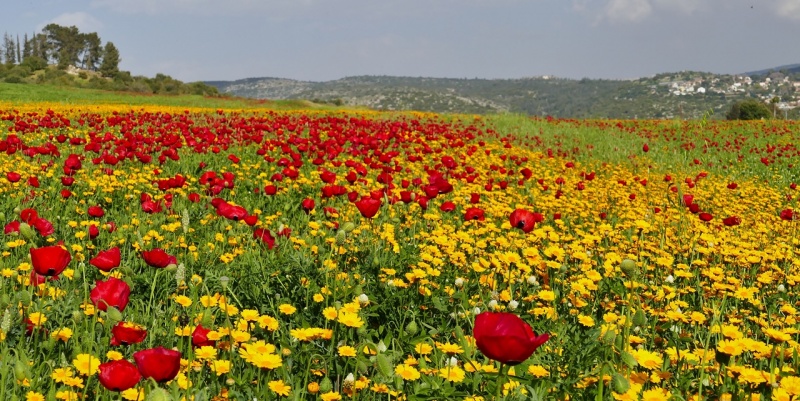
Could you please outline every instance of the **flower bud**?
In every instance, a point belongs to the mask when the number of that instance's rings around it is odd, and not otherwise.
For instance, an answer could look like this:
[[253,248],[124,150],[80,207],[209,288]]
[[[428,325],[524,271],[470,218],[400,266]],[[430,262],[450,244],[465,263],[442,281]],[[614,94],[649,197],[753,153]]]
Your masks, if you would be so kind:
[[511,300],[508,304],[508,309],[513,311],[514,310],[518,308],[519,302],[515,300]]
[[172,401],[172,397],[168,391],[162,388],[157,387],[152,390],[147,396],[145,401]]
[[320,382],[319,387],[319,391],[325,393],[332,391],[333,385],[330,379],[327,376]]
[[612,377],[612,383],[611,381],[613,391],[619,394],[626,393],[630,388],[630,384],[628,380],[622,374],[618,373],[614,373]]
[[23,238],[30,241],[36,237],[36,233],[32,227],[28,224],[23,222],[24,223],[20,223],[19,229],[19,233],[21,234]]
[[223,289],[227,289],[230,279],[230,278],[226,276],[223,276],[219,277],[219,282]]
[[625,259],[620,263],[620,268],[623,273],[626,277],[631,278],[635,277],[638,273],[638,268],[637,270],[636,262],[630,259]]
[[460,278],[456,278],[454,283],[456,287],[460,288],[463,287],[464,283],[464,279],[459,277]]
[[534,276],[529,276],[527,279],[527,283],[530,285],[537,285],[538,283],[538,279]]
[[414,335],[418,332],[418,327],[417,323],[413,320],[411,322],[406,325],[405,330],[406,333],[413,336]]
[[342,225],[342,229],[346,232],[348,233],[352,232],[355,228],[355,224],[352,222],[347,222]]
[[647,324],[647,320],[645,315],[642,309],[637,309],[637,310],[634,315],[632,321],[635,326],[640,326],[638,327],[644,326]]
[[344,245],[346,241],[346,231],[342,229],[339,229],[336,234],[335,237],[336,244],[340,246]]
[[310,394],[315,394],[319,392],[320,391],[320,387],[319,383],[315,382],[311,382],[307,385],[307,389]]

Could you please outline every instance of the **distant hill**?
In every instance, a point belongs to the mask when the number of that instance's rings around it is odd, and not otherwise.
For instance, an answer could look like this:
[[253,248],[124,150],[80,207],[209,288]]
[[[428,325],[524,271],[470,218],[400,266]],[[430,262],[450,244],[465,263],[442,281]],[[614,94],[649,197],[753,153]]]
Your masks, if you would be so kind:
[[217,88],[223,94],[262,99],[304,99],[319,103],[329,103],[368,107],[380,110],[412,110],[445,113],[462,113],[479,114],[499,112],[512,112],[543,116],[547,115],[566,118],[698,118],[709,115],[721,119],[734,101],[752,97],[767,101],[777,96],[782,100],[781,106],[796,107],[794,82],[800,81],[800,76],[794,77],[789,74],[769,75],[771,79],[755,74],[751,77],[743,75],[724,75],[701,72],[685,71],[632,80],[566,79],[547,76],[513,79],[473,79],[379,76],[357,76],[322,82],[301,81],[278,78],[250,78],[233,81],[209,81],[204,83]]
[[785,74],[796,74],[800,73],[800,64],[792,64],[788,65],[781,66],[755,71],[747,72],[740,75],[752,76],[764,76],[774,72],[782,72]]

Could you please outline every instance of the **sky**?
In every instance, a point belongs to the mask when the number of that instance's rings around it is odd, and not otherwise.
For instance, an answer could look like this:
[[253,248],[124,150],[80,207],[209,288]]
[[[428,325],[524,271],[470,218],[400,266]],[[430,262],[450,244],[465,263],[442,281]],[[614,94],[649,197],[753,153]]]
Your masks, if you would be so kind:
[[13,35],[38,32],[48,23],[78,27],[81,32],[97,32],[103,42],[112,41],[121,53],[120,69],[150,77],[160,72],[186,82],[268,77],[313,81],[327,81],[356,75],[505,79],[547,75],[568,78],[634,79],[661,73],[689,70],[732,74],[800,63],[797,41],[800,36],[800,0],[243,0],[31,0],[6,2],[0,19],[0,30]]

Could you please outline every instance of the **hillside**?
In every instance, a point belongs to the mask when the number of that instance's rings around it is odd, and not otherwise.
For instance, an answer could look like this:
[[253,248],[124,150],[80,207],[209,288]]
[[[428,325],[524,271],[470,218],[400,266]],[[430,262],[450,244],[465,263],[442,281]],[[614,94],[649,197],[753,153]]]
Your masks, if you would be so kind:
[[474,113],[511,112],[569,118],[699,118],[710,115],[714,118],[722,118],[732,102],[750,97],[759,98],[766,102],[777,96],[782,102],[778,105],[789,114],[789,109],[798,106],[795,91],[800,77],[764,70],[768,74],[738,75],[723,75],[699,72],[670,73],[632,80],[561,79],[547,76],[515,79],[465,79],[381,76],[358,76],[323,82],[300,81],[278,78],[251,78],[234,81],[210,81],[204,83],[216,87],[221,93],[260,99],[306,99],[321,103],[331,103],[364,106],[381,110],[411,110],[440,112]]

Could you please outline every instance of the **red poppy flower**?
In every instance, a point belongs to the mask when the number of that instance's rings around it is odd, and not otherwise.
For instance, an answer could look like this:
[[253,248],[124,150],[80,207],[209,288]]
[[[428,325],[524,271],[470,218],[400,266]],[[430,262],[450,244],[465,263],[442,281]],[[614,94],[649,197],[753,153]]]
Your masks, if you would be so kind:
[[6,175],[7,180],[12,183],[16,183],[16,182],[20,181],[21,177],[22,176],[18,173],[14,172],[8,172]]
[[37,274],[45,276],[52,276],[60,274],[71,261],[71,255],[67,250],[58,245],[30,249],[31,262]]
[[99,230],[97,226],[93,224],[89,226],[88,230],[89,238],[92,240],[96,238],[99,234]]
[[698,216],[702,221],[707,222],[713,219],[713,217],[710,213],[704,212],[702,212],[698,214]]
[[737,216],[731,216],[724,219],[723,220],[723,224],[726,226],[733,226],[740,225],[741,223],[741,219]]
[[272,250],[275,244],[275,239],[269,230],[259,227],[254,230],[253,234],[253,238],[261,240],[265,244],[266,244],[268,249]]
[[20,222],[15,220],[5,225],[4,230],[4,234],[7,235],[14,233],[19,233],[20,229]]
[[273,185],[268,185],[264,187],[264,193],[267,195],[275,195],[277,192],[277,186]]
[[648,151],[649,153],[649,148],[648,144],[644,144],[642,148],[643,152],[647,153]]
[[99,206],[92,206],[88,208],[88,215],[94,218],[104,217],[104,210]]
[[790,209],[785,209],[780,212],[780,217],[782,220],[789,221],[793,220],[795,217],[795,213]]
[[484,221],[485,219],[485,215],[484,211],[480,208],[476,208],[472,207],[467,209],[464,216],[464,220],[467,221],[473,220]]
[[125,281],[110,276],[106,281],[96,281],[96,285],[90,293],[90,298],[93,303],[99,310],[106,311],[109,306],[116,307],[120,312],[124,310],[128,303],[131,290]]
[[34,222],[39,219],[38,212],[34,209],[32,209],[28,208],[21,211],[20,212],[20,219],[24,222],[30,224]]
[[510,224],[514,227],[520,229],[525,233],[529,233],[535,227],[535,223],[543,221],[543,217],[541,214],[532,212],[522,209],[516,209],[510,214],[509,219]]
[[217,206],[217,214],[225,218],[230,220],[237,221],[244,219],[248,216],[248,212],[244,207],[240,206],[236,206],[224,201]]
[[137,366],[125,359],[121,359],[99,364],[98,380],[105,388],[111,391],[119,392],[127,390],[135,386],[142,379]]
[[550,337],[547,333],[537,336],[529,325],[515,314],[502,312],[484,312],[476,316],[473,334],[478,348],[488,358],[510,365],[516,365],[528,359],[536,349],[547,341]]
[[110,343],[112,346],[129,345],[140,343],[147,337],[147,331],[143,327],[127,322],[118,322],[111,330],[112,337]]
[[171,264],[177,264],[177,257],[167,254],[163,249],[157,248],[151,250],[142,252],[142,256],[145,262],[150,266],[158,268],[164,268]]
[[450,201],[446,201],[440,206],[440,210],[444,212],[451,212],[455,210],[456,206],[453,202]]
[[62,198],[67,199],[71,197],[72,195],[71,191],[67,190],[68,189],[64,189],[60,191],[60,194]]
[[134,357],[138,369],[144,379],[152,378],[159,383],[163,383],[174,379],[177,375],[180,369],[180,364],[181,354],[179,351],[171,350],[160,346],[155,348],[147,349],[134,353]]
[[363,217],[371,219],[377,214],[381,206],[381,201],[371,198],[362,198],[362,199],[354,203]]
[[46,219],[42,218],[38,218],[31,224],[37,231],[41,236],[46,237],[53,234],[55,231],[54,227],[52,223]]
[[301,206],[303,210],[307,213],[314,209],[315,205],[315,201],[314,200],[310,198],[306,198],[301,202]]
[[120,251],[119,247],[113,247],[113,248],[99,252],[95,257],[91,259],[89,263],[94,266],[103,271],[107,272],[120,265],[121,257]]
[[203,327],[202,325],[198,325],[195,329],[192,334],[192,343],[193,347],[211,346],[215,346],[216,341],[208,339],[208,334],[211,330]]

